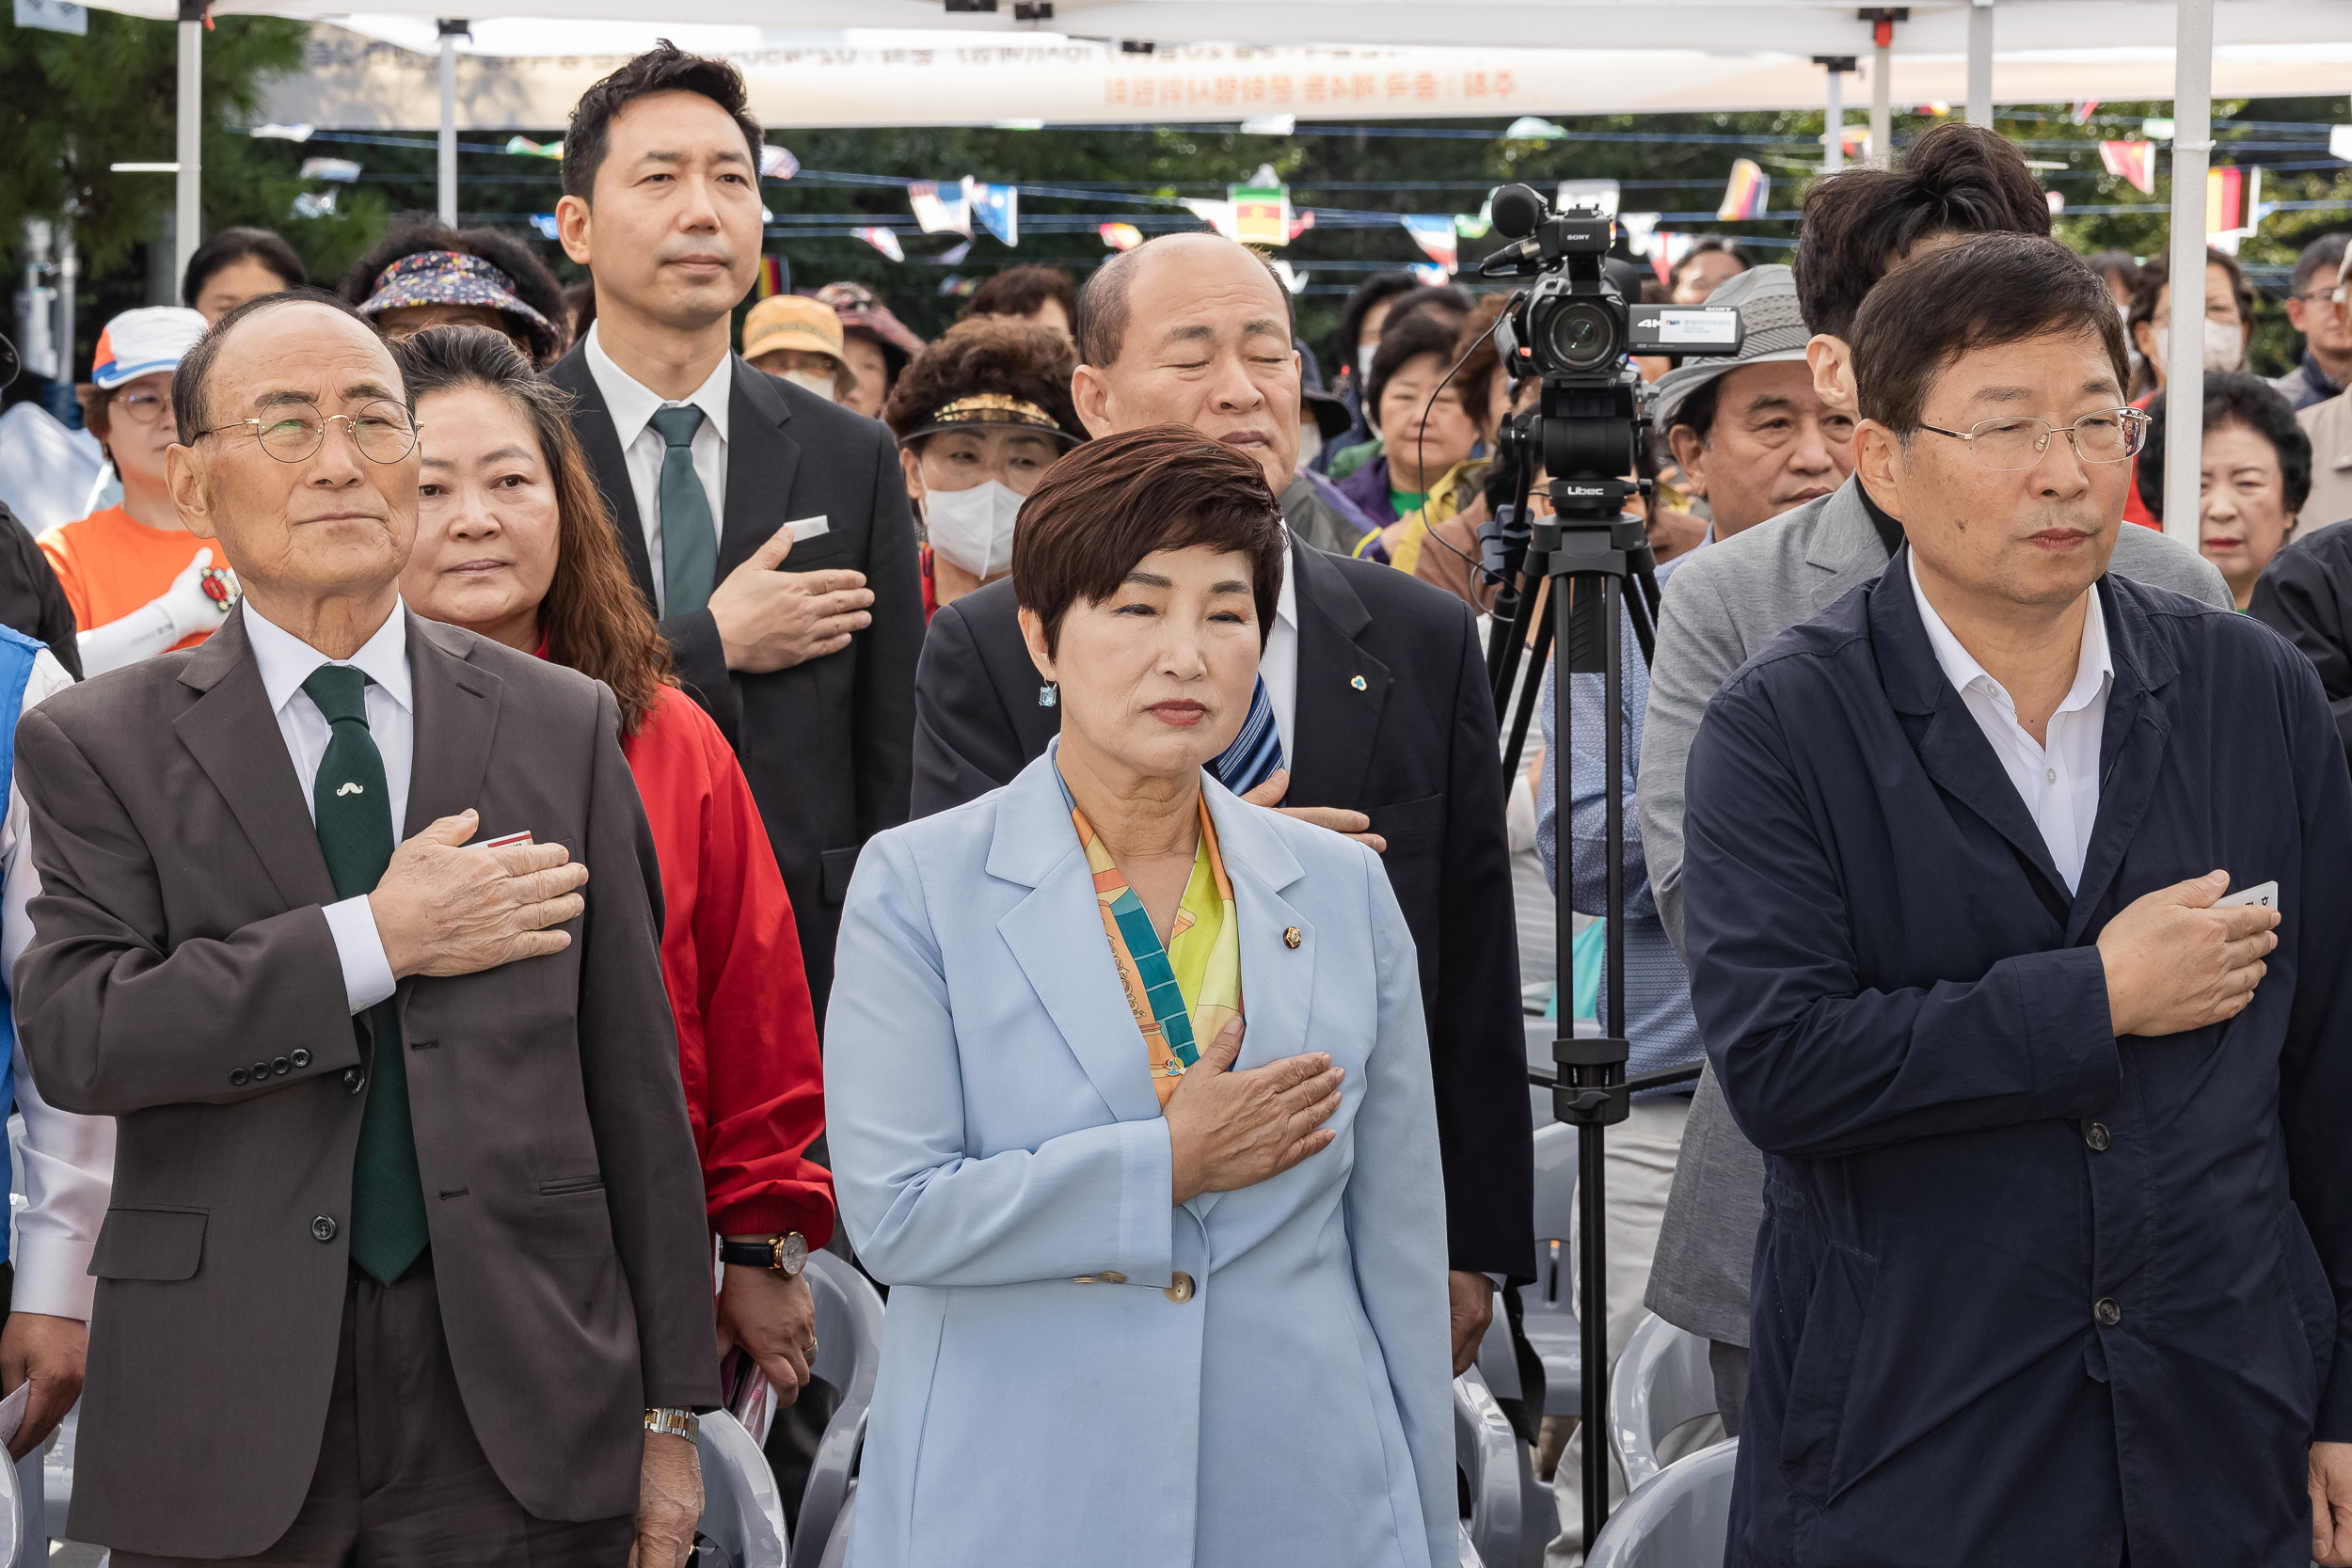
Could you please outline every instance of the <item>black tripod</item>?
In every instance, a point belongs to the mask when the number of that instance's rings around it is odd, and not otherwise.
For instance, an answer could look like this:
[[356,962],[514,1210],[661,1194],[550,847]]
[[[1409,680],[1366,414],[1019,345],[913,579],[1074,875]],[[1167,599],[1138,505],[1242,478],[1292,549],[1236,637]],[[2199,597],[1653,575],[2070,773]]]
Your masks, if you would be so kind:
[[[1541,673],[1555,643],[1566,652],[1554,682],[1554,776],[1564,818],[1570,747],[1571,675],[1595,673],[1603,675],[1606,773],[1605,1027],[1600,1038],[1577,1038],[1569,1007],[1561,1006],[1551,1051],[1555,1070],[1530,1069],[1530,1081],[1552,1090],[1554,1117],[1578,1129],[1578,1312],[1581,1349],[1582,1541],[1588,1555],[1608,1514],[1608,1381],[1604,1127],[1626,1120],[1634,1090],[1694,1081],[1697,1067],[1628,1077],[1624,1002],[1624,953],[1623,687],[1622,617],[1629,617],[1644,663],[1653,660],[1658,591],[1643,522],[1623,509],[1642,483],[1613,479],[1550,482],[1551,517],[1526,523],[1529,479],[1536,465],[1533,420],[1507,426],[1504,440],[1518,444],[1521,477],[1505,538],[1505,587],[1497,599],[1489,657],[1499,721],[1514,705],[1504,777],[1515,778],[1541,685]],[[1557,893],[1557,974],[1564,988],[1572,974],[1571,873],[1562,865]],[[1550,613],[1530,626],[1538,605],[1536,585],[1548,579]],[[1511,705],[1522,648],[1529,650],[1524,687]]]

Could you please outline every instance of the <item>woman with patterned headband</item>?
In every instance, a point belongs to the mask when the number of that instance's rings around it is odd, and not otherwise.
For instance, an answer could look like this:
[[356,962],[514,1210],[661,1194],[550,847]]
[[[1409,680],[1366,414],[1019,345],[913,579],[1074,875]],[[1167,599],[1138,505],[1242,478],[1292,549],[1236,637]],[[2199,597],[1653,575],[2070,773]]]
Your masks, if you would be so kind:
[[338,290],[389,340],[397,341],[435,325],[479,325],[502,333],[544,371],[569,347],[568,312],[554,277],[525,242],[491,228],[454,230],[432,218],[397,223],[386,238],[346,273]]
[[923,520],[927,539],[921,549],[926,617],[942,605],[1009,572],[1014,528],[1024,500],[1064,451],[1087,438],[1071,402],[1069,386],[1075,360],[1069,339],[1016,318],[977,317],[956,325],[912,362],[893,390],[882,415],[899,440],[906,486]]

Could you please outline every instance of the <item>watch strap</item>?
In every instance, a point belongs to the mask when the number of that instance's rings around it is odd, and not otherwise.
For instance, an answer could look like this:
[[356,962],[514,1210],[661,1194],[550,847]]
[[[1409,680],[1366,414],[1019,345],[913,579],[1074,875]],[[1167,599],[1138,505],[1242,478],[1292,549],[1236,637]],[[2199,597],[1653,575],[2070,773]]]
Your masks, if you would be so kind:
[[772,1243],[769,1242],[742,1242],[722,1241],[720,1247],[720,1259],[724,1264],[763,1269],[773,1268],[775,1261]]
[[646,1408],[643,1423],[646,1432],[680,1436],[691,1440],[698,1434],[699,1419],[693,1412],[680,1407]]

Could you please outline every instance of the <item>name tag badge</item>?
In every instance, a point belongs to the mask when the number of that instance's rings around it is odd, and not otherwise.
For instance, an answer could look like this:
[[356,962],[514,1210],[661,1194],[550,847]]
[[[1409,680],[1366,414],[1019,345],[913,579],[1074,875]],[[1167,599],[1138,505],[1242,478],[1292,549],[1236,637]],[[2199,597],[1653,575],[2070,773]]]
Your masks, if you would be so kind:
[[790,531],[794,543],[803,543],[830,531],[829,515],[818,515],[808,517],[790,521],[786,525]]

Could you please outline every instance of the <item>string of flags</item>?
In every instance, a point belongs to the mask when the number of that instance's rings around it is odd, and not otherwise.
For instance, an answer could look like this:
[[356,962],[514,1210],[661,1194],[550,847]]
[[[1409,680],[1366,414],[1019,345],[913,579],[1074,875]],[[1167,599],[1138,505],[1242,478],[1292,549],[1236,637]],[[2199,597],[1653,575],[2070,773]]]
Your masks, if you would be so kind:
[[1771,179],[1754,160],[1740,157],[1734,162],[1717,214],[1718,220],[1730,221],[1761,217],[1768,209]]

